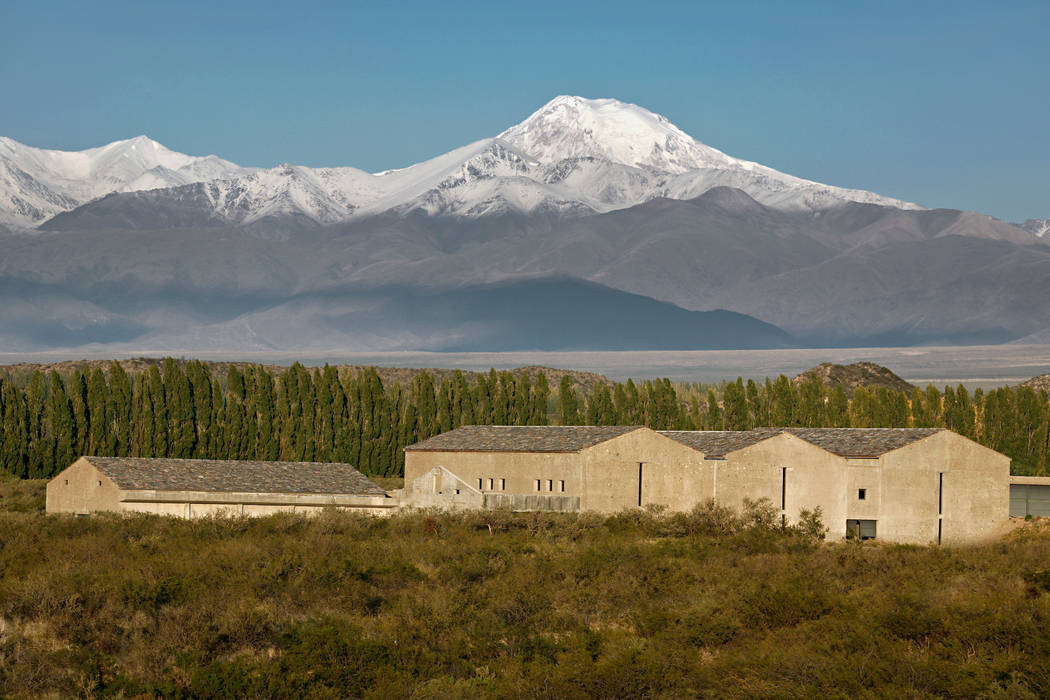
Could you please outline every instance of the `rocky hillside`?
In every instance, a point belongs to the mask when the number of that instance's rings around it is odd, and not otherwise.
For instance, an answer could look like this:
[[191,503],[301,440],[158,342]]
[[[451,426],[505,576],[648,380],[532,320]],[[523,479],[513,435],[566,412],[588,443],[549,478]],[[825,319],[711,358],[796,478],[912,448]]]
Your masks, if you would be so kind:
[[1032,378],[1021,383],[1019,386],[1025,386],[1030,387],[1038,391],[1045,391],[1050,393],[1050,373],[1046,373]]
[[841,385],[850,396],[857,387],[880,386],[899,391],[910,392],[915,387],[885,367],[871,362],[859,362],[848,365],[842,365],[825,362],[798,375],[792,380],[797,386],[813,375],[820,377],[824,384],[830,386]]

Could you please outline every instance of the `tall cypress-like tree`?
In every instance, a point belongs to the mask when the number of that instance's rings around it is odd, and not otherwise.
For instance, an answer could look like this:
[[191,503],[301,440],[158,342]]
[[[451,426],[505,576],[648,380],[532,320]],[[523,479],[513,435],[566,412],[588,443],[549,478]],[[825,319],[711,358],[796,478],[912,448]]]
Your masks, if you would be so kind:
[[96,366],[91,372],[87,380],[86,397],[87,413],[90,418],[85,444],[81,452],[85,454],[107,456],[114,456],[116,452],[116,437],[112,430],[113,423],[109,393],[109,388],[102,370]]
[[532,390],[532,406],[530,414],[530,424],[535,425],[547,425],[549,421],[548,412],[548,403],[550,395],[550,389],[546,375],[542,370],[537,375],[536,382]]
[[29,477],[28,464],[28,452],[29,438],[25,399],[22,393],[12,383],[9,378],[5,378],[0,389],[0,404],[2,404],[2,418],[0,440],[0,466],[7,472],[19,478]]
[[577,425],[580,420],[578,398],[571,379],[566,373],[562,378],[559,387],[558,399],[559,413],[559,425]]
[[58,372],[52,371],[50,375],[50,385],[47,401],[46,424],[50,432],[51,459],[42,466],[39,477],[49,477],[72,464],[75,457],[74,452],[76,444],[76,428],[71,403],[64,384]]
[[113,453],[118,456],[132,456],[133,408],[133,389],[130,379],[120,363],[115,361],[110,364],[109,373],[108,412],[111,420],[110,427],[108,432],[112,435]]
[[76,456],[88,455],[89,432],[90,420],[88,402],[88,390],[87,381],[82,371],[76,369],[70,377],[67,393],[70,401],[73,423],[72,453]]
[[145,456],[160,457],[168,457],[170,453],[168,406],[166,392],[162,376],[157,367],[153,365],[147,371],[147,375],[145,379],[149,386],[149,398],[152,405],[153,431],[152,441],[153,445],[152,454]]
[[169,440],[168,455],[175,458],[188,458],[193,456],[196,443],[196,431],[195,408],[191,385],[185,373],[171,357],[164,361],[163,372]]
[[704,429],[716,431],[724,430],[724,423],[722,413],[718,403],[714,390],[709,390],[708,393],[704,417]]
[[53,453],[53,449],[49,432],[45,427],[46,391],[45,376],[37,369],[31,375],[26,388],[25,398],[27,422],[27,460],[26,469],[27,475],[33,478],[40,478],[47,473]]
[[723,399],[724,407],[724,424],[726,430],[747,430],[750,426],[747,398],[742,378],[738,377],[737,382],[729,382],[726,386]]

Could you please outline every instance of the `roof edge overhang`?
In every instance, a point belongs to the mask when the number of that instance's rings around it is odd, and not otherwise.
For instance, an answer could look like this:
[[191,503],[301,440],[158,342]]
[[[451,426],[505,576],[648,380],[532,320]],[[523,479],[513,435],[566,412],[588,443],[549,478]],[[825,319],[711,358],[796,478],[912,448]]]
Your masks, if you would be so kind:
[[181,490],[121,489],[120,502],[139,503],[187,503],[238,505],[285,505],[383,507],[395,507],[398,500],[387,494],[322,494],[246,492],[212,492]]

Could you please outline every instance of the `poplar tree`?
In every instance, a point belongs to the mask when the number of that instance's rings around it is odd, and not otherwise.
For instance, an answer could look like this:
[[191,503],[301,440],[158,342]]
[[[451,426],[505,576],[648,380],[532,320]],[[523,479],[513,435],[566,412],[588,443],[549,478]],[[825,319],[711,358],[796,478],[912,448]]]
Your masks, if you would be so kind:
[[562,378],[559,387],[558,399],[559,415],[559,421],[560,425],[575,425],[579,423],[579,410],[578,399],[572,381],[566,373]]
[[107,402],[110,419],[109,433],[112,435],[113,453],[118,456],[128,456],[132,455],[133,407],[133,389],[130,379],[124,369],[117,361],[110,363],[109,374],[109,398]]
[[91,372],[87,381],[86,402],[88,415],[90,419],[87,434],[86,444],[82,450],[83,454],[110,456],[116,455],[116,437],[113,430],[113,419],[109,388],[102,370],[96,366]]
[[74,459],[75,439],[75,426],[71,403],[64,384],[58,372],[52,371],[50,375],[50,387],[47,400],[46,425],[50,432],[50,459],[41,465],[40,478],[49,477],[72,464]]

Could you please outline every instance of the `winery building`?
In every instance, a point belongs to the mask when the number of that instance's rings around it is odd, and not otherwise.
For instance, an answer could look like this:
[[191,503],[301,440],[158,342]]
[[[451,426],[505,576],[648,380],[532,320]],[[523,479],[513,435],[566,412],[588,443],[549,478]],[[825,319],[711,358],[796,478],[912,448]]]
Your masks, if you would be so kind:
[[642,427],[465,426],[406,448],[405,488],[400,496],[402,505],[482,507],[506,506],[518,510],[542,510],[615,512],[625,508],[653,505],[685,511],[707,500],[738,508],[748,499],[768,498],[787,522],[797,521],[801,511],[820,507],[831,539],[853,535],[910,543],[968,543],[999,532],[1006,522],[1010,508],[1010,458],[946,429],[758,429],[746,431],[655,431]]
[[396,500],[350,465],[325,463],[89,457],[80,458],[48,483],[46,490],[46,511],[85,515],[94,512],[141,512],[189,517],[217,514],[264,515],[280,512],[317,512],[327,507],[378,514],[389,513],[398,505]]
[[636,426],[464,426],[405,448],[405,488],[388,493],[348,464],[81,457],[47,485],[47,511],[83,514],[99,511],[142,512],[192,517],[214,514],[263,515],[278,512],[316,513],[327,507],[380,515],[401,508],[505,508],[518,511],[592,512],[609,513],[650,505],[683,512],[709,500],[738,509],[748,500],[768,499],[786,522],[797,522],[802,511],[820,508],[831,539],[854,536],[909,543],[968,543],[996,535],[1004,529],[1010,515],[1040,515],[1050,504],[1050,478],[1010,477],[1010,458],[946,429],[758,429],[746,431],[658,431]]

